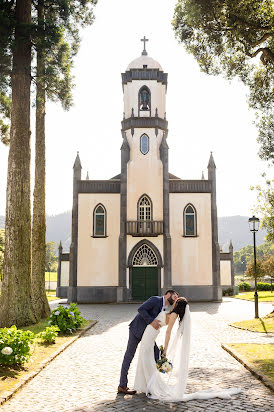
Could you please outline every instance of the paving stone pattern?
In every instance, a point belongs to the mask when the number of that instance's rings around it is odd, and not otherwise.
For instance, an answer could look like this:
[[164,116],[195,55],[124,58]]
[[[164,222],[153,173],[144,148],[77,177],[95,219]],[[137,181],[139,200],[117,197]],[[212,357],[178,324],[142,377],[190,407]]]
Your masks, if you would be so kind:
[[[134,317],[138,305],[132,304],[106,305],[78,305],[85,319],[99,319],[97,324],[62,353],[31,381],[1,407],[3,412],[50,412],[133,411],[209,411],[213,412],[262,411],[274,411],[274,394],[232,357],[220,347],[220,343],[237,342],[274,342],[273,336],[266,336],[229,327],[227,323],[253,317],[253,303],[241,301],[225,297],[223,303],[194,303],[190,305],[192,316],[192,347],[189,378],[187,388],[188,392],[216,387],[220,388],[241,387],[243,392],[235,396],[230,400],[215,399],[206,401],[192,401],[185,403],[165,403],[148,399],[142,394],[131,396],[123,396],[116,393],[120,372],[121,363],[127,343],[129,321]],[[129,373],[129,385],[133,386],[134,376],[138,353],[137,352]],[[260,316],[272,311],[272,304],[260,304]],[[164,329],[158,337],[161,344],[164,340]]]

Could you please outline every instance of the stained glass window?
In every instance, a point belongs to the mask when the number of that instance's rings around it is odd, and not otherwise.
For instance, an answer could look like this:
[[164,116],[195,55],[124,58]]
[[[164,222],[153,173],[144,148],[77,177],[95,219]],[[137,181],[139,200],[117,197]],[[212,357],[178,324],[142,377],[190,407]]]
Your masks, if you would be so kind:
[[95,208],[94,213],[94,236],[98,236],[98,237],[107,235],[106,234],[106,216],[105,208],[101,205],[99,205]]
[[140,149],[141,151],[144,155],[148,153],[149,149],[149,137],[145,134],[141,136],[140,141]]
[[186,206],[184,213],[184,235],[187,236],[197,236],[197,233],[196,226],[197,228],[196,217],[197,219],[196,214],[195,208],[191,205],[190,204]]

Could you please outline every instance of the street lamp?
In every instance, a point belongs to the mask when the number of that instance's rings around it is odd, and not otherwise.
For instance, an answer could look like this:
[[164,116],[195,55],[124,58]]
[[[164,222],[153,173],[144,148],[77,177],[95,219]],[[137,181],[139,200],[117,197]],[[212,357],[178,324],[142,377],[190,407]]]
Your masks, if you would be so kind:
[[259,225],[260,221],[259,218],[258,218],[253,215],[253,217],[248,219],[250,231],[253,232],[254,255],[254,265],[255,285],[255,291],[254,295],[255,307],[255,318],[259,318],[258,311],[258,302],[257,283],[256,263],[256,237],[255,239],[256,233],[259,229]]

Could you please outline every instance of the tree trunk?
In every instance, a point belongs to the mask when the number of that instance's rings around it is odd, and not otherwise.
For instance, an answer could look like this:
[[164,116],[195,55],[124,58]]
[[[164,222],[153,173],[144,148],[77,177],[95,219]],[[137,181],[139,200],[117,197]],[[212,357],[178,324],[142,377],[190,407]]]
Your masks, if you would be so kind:
[[[45,202],[45,105],[46,101],[45,88],[45,55],[42,44],[38,44],[37,49],[37,74],[36,97],[36,138],[35,161],[35,180],[33,206],[32,246],[32,300],[34,312],[37,321],[50,315],[50,309],[46,295],[45,284],[45,273],[46,243],[45,239],[46,229]],[[38,24],[43,25],[44,19],[44,0],[38,0]]]
[[14,324],[18,326],[27,325],[35,322],[31,302],[31,218],[30,195],[30,95],[31,73],[31,47],[30,36],[27,32],[27,25],[31,23],[31,0],[17,0],[16,7],[15,45],[13,53],[13,62],[11,80],[12,93],[11,126],[10,146],[8,164],[6,211],[6,237],[4,261],[4,270],[0,306],[0,326],[8,327]]

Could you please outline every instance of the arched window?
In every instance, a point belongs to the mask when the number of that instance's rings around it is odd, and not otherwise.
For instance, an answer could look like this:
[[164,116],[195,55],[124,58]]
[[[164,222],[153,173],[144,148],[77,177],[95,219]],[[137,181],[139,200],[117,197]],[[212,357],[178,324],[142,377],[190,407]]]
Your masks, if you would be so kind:
[[146,155],[149,151],[149,137],[145,134],[143,134],[140,138],[140,150],[142,154]]
[[157,266],[158,264],[157,258],[155,253],[154,252],[147,244],[142,244],[135,253],[132,262],[133,266]]
[[143,195],[139,200],[138,205],[138,220],[141,221],[151,221],[152,219],[152,204],[150,199],[147,195]]
[[138,102],[139,111],[147,111],[151,112],[151,94],[149,89],[147,86],[143,86],[139,91]]
[[150,233],[152,229],[152,203],[150,199],[147,195],[144,195],[139,199],[138,204],[138,218],[137,233],[143,233],[141,234]]
[[197,218],[196,211],[193,205],[189,204],[185,207],[184,212],[184,236],[197,236]]
[[103,205],[101,204],[99,204],[95,207],[93,215],[94,221],[93,227],[94,229],[94,234],[92,234],[96,237],[105,237],[106,235],[106,211]]

